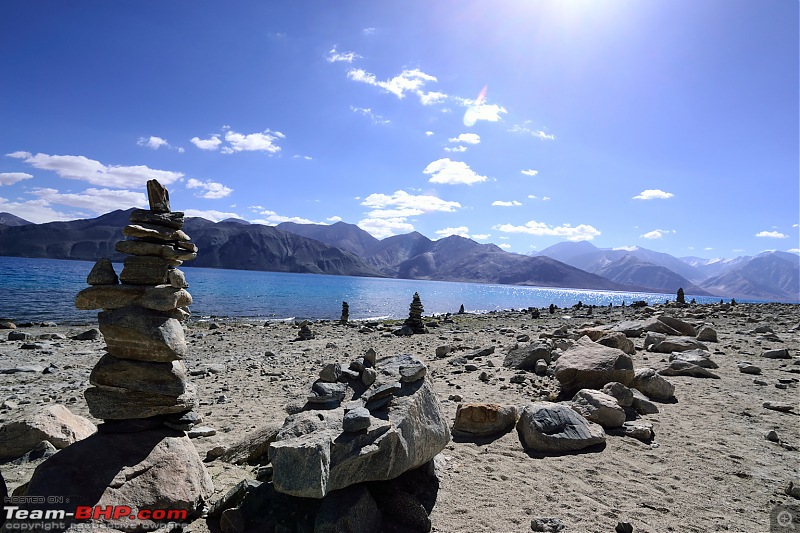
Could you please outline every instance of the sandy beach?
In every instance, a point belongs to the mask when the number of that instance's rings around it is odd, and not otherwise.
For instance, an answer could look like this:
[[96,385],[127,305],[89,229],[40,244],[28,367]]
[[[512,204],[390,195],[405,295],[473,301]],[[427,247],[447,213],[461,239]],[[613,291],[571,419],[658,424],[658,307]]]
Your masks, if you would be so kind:
[[[557,517],[573,532],[609,532],[620,522],[629,522],[636,532],[770,531],[770,514],[778,506],[800,504],[785,492],[790,481],[800,478],[800,387],[800,306],[777,304],[672,307],[661,305],[643,309],[621,308],[561,309],[550,315],[545,308],[538,319],[523,311],[427,318],[430,333],[405,337],[391,335],[398,322],[340,324],[336,321],[313,322],[314,340],[296,341],[298,325],[282,322],[268,323],[218,319],[212,322],[190,319],[185,328],[189,351],[186,363],[197,389],[203,425],[217,430],[215,435],[192,439],[202,458],[215,447],[229,447],[245,435],[268,424],[279,424],[286,416],[285,406],[303,400],[320,369],[329,362],[345,363],[373,348],[379,358],[410,353],[424,361],[449,421],[454,421],[458,403],[483,402],[522,406],[538,400],[558,400],[559,384],[553,377],[527,372],[522,383],[510,382],[519,371],[502,366],[508,351],[566,326],[569,337],[584,329],[670,313],[696,325],[708,325],[718,333],[718,342],[707,343],[721,380],[674,375],[666,378],[675,386],[675,403],[657,403],[659,413],[641,417],[653,425],[654,437],[650,443],[623,436],[609,436],[604,446],[573,454],[541,455],[526,453],[515,430],[497,437],[477,439],[454,438],[444,449],[439,494],[432,514],[433,532],[485,531],[494,532],[530,531],[534,517]],[[50,369],[46,372],[19,372],[0,375],[0,424],[24,411],[55,403],[65,404],[73,413],[91,418],[83,396],[91,369],[104,352],[104,340],[80,341],[69,338],[97,324],[37,326],[13,329],[30,337],[23,341],[0,340],[0,371],[31,364]],[[257,466],[237,466],[218,459],[205,463],[214,481],[216,499],[244,478],[255,479]],[[10,492],[29,480],[39,461],[19,461],[0,464]],[[669,355],[643,351],[643,338],[635,338],[634,367],[666,368]],[[217,531],[215,522],[198,519],[187,528],[192,532]],[[762,369],[760,376],[741,373],[736,363],[746,359]],[[466,366],[459,356],[486,348],[495,348],[492,354],[471,359]],[[762,358],[766,350],[788,348],[790,359]],[[765,408],[764,402],[791,404],[794,411],[781,412]],[[452,350],[446,357],[436,357],[436,347],[448,345]],[[775,334],[766,338],[753,330],[768,325]],[[770,429],[778,440],[765,438]]]

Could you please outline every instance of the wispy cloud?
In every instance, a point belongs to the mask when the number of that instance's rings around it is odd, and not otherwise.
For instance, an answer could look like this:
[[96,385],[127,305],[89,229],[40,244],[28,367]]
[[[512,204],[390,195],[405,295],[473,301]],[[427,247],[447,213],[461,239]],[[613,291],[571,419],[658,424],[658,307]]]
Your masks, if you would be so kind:
[[571,241],[591,240],[600,235],[600,231],[590,225],[582,224],[574,227],[569,224],[565,224],[561,226],[550,226],[545,223],[537,222],[532,220],[521,226],[516,226],[509,224],[505,224],[496,226],[492,229],[507,233],[521,233],[539,236],[552,236],[563,237]]
[[42,223],[54,221],[59,221],[72,220],[81,217],[70,213],[66,213],[53,209],[46,200],[39,198],[39,199],[24,201],[13,201],[0,197],[0,211],[8,212],[34,223]]
[[664,199],[668,199],[674,197],[674,194],[658,189],[650,189],[642,191],[639,195],[634,196],[633,199],[643,200]]
[[184,211],[186,217],[198,217],[217,222],[230,218],[244,220],[244,218],[236,213],[230,212],[224,212],[216,210],[208,210],[186,209]]
[[454,143],[478,144],[482,141],[479,135],[474,133],[463,133],[454,138],[449,138],[449,142]]
[[354,112],[362,115],[371,119],[374,124],[386,125],[391,123],[391,120],[385,118],[372,112],[371,108],[365,108],[350,106],[350,109]]
[[0,173],[0,186],[12,185],[19,182],[24,180],[34,178],[31,174],[19,172],[15,172],[13,173]]
[[542,201],[547,201],[551,200],[551,197],[547,196],[544,196],[540,198],[538,196],[534,195],[528,195],[527,198],[535,200],[539,199]]
[[35,189],[32,194],[45,201],[49,205],[55,204],[64,205],[81,209],[96,215],[119,209],[123,210],[135,207],[144,207],[148,205],[147,197],[142,193],[127,190],[90,188],[78,193],[61,193],[57,189],[47,188]]
[[185,150],[181,147],[174,147],[164,139],[160,137],[154,136],[150,136],[149,138],[141,137],[137,140],[137,145],[146,147],[154,150],[158,150],[159,148],[163,147],[175,150],[182,154]]
[[257,213],[265,218],[254,219],[250,221],[253,223],[273,226],[285,222],[291,222],[299,224],[308,224],[327,225],[327,222],[318,222],[301,217],[280,215],[274,211],[268,210],[264,210]]
[[492,206],[500,206],[505,207],[520,206],[523,204],[518,201],[515,200],[511,201],[498,201],[500,200],[492,202]]
[[470,185],[485,181],[489,178],[478,174],[471,169],[466,163],[458,161],[453,161],[448,158],[444,158],[432,162],[426,166],[422,173],[431,175],[430,183],[451,184],[466,184]]
[[400,189],[391,195],[376,193],[370,194],[360,204],[371,209],[363,220],[359,221],[357,225],[377,238],[382,238],[401,233],[405,233],[415,230],[407,218],[435,212],[452,212],[462,206],[457,202],[444,200],[431,195],[412,195]]
[[37,154],[33,155],[28,152],[14,152],[6,156],[20,159],[38,169],[54,171],[62,178],[80,180],[97,186],[120,188],[143,188],[148,180],[156,179],[165,186],[184,177],[184,173],[152,169],[143,165],[132,166],[106,165],[83,156]]
[[654,230],[649,232],[645,233],[640,236],[642,238],[654,240],[655,239],[661,239],[665,233],[660,230]]
[[537,170],[529,169],[527,170],[522,170],[520,171],[523,175],[530,176],[532,177],[537,175],[540,172]]
[[233,189],[227,187],[220,183],[209,180],[204,182],[190,177],[186,184],[186,189],[200,189],[206,191],[198,196],[208,199],[220,199],[229,196],[233,191]]
[[502,243],[497,246],[503,249],[507,250],[512,248],[512,245],[511,245],[507,243]]
[[326,60],[331,63],[340,62],[352,63],[355,59],[359,59],[363,57],[351,51],[347,52],[339,52],[336,45],[327,53]]
[[756,237],[773,238],[788,238],[788,236],[780,232],[776,231],[761,231],[755,235]]
[[461,145],[453,147],[445,147],[444,150],[448,152],[455,153],[460,153],[465,152],[469,149],[465,146]]
[[404,218],[366,218],[359,221],[356,225],[376,238],[381,239],[395,235],[414,231],[414,226],[406,221]]
[[201,139],[198,137],[194,137],[189,141],[193,144],[198,148],[205,151],[212,151],[217,150],[222,143],[220,139],[218,134],[216,134],[207,139]]
[[348,78],[354,81],[378,87],[389,93],[393,94],[401,99],[405,97],[408,92],[419,97],[420,101],[423,105],[430,105],[441,102],[447,98],[446,93],[436,92],[427,92],[422,89],[426,83],[438,81],[436,77],[425,73],[418,69],[408,69],[404,70],[398,75],[388,80],[384,81],[378,80],[376,76],[362,69],[350,69],[347,74]]
[[546,131],[531,126],[532,121],[526,121],[521,124],[515,125],[508,131],[515,133],[530,135],[541,140],[554,140],[556,139],[555,135],[547,133]]
[[[198,137],[193,137],[190,142],[200,149],[206,151],[214,151],[219,149],[222,153],[229,154],[246,151],[260,151],[272,154],[278,153],[282,148],[276,144],[277,140],[286,138],[284,134],[278,131],[273,131],[269,129],[259,132],[244,134],[233,131],[229,126],[223,126],[224,134],[213,134],[207,139],[201,139]],[[220,137],[224,137],[224,142]]]
[[491,234],[475,234],[471,235],[472,238],[478,240],[486,240],[490,238],[491,236]]

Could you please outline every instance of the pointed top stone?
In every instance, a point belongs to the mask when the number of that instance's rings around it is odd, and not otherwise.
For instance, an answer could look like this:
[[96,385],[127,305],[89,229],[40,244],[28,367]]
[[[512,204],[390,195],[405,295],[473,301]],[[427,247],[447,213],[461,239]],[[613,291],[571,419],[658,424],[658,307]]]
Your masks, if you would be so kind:
[[147,183],[148,198],[151,211],[158,213],[167,213],[171,212],[168,190],[156,180],[149,180]]

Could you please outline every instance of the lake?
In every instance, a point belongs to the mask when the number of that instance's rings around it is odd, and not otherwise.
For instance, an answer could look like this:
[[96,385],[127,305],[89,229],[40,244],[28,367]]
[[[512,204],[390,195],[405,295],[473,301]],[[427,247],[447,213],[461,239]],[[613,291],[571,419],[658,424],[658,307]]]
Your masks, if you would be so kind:
[[[183,267],[195,303],[190,307],[194,317],[242,317],[264,319],[336,319],[340,318],[342,301],[348,301],[351,319],[388,318],[406,318],[414,292],[419,292],[426,315],[456,312],[463,303],[466,312],[482,312],[533,307],[545,307],[552,303],[560,307],[570,307],[579,301],[600,306],[615,305],[641,300],[656,304],[675,299],[675,295],[634,292],[618,292],[560,288],[545,288],[507,285],[429,281],[200,268]],[[75,294],[87,287],[86,278],[92,267],[93,262],[9,257],[0,257],[0,317],[18,321],[95,322],[97,311],[78,311],[73,305]],[[693,296],[701,303],[718,302],[720,298]],[[121,272],[122,264],[115,264],[116,273]]]

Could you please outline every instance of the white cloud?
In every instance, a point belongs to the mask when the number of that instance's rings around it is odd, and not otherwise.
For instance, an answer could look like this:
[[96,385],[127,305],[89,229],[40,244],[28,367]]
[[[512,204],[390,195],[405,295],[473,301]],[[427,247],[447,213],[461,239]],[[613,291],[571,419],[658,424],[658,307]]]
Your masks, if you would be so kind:
[[300,217],[291,217],[280,215],[273,211],[267,210],[258,213],[266,218],[251,220],[252,223],[272,226],[284,222],[291,222],[299,224],[311,224],[326,225],[323,223],[314,221]]
[[404,218],[367,218],[356,223],[360,228],[366,231],[375,237],[381,239],[403,233],[408,233],[414,231],[414,226],[406,221]]
[[501,114],[507,114],[507,110],[503,107],[496,104],[487,104],[483,103],[479,104],[465,104],[465,102],[474,102],[466,99],[461,99],[462,103],[468,107],[463,118],[463,123],[467,126],[473,126],[477,121],[482,120],[493,122],[498,122],[501,118]]
[[169,148],[170,144],[164,139],[156,136],[150,136],[149,138],[141,137],[137,140],[137,145],[141,146],[145,146],[152,149],[156,150],[164,146]]
[[18,172],[12,173],[0,173],[0,186],[8,185],[12,185],[26,179],[30,179],[34,177],[31,174]]
[[351,110],[356,113],[360,114],[369,118],[376,124],[386,125],[391,123],[391,120],[387,119],[380,115],[374,114],[370,108],[363,108],[351,106]]
[[715,249],[712,247],[705,247],[704,250],[707,251],[711,251]]
[[342,221],[342,218],[338,216],[333,216],[326,219],[326,220],[331,223],[334,223]]
[[55,171],[61,178],[75,179],[87,182],[93,185],[118,188],[143,188],[148,180],[155,179],[166,186],[182,178],[185,174],[178,172],[155,170],[143,165],[133,166],[119,166],[111,165],[107,166],[95,160],[89,159],[83,156],[73,156],[51,155],[40,153],[33,155],[27,152],[15,152],[7,156],[20,159],[38,169]]
[[674,194],[657,189],[650,189],[642,191],[639,195],[633,197],[633,199],[645,200],[660,199],[666,199],[673,198]]
[[470,236],[473,237],[471,238],[478,240],[485,240],[491,237],[491,234],[474,234]]
[[800,225],[796,223],[791,226],[794,228],[796,228]]
[[425,73],[418,69],[409,69],[403,70],[401,74],[386,81],[379,81],[374,74],[369,73],[362,69],[350,69],[347,74],[348,78],[355,81],[378,87],[402,99],[409,93],[417,95],[423,105],[429,105],[440,102],[447,98],[446,93],[434,92],[428,92],[421,90],[427,82],[437,82],[437,77]]
[[521,206],[522,204],[518,201],[515,200],[511,201],[498,201],[500,200],[492,202],[492,206],[512,207],[510,206]]
[[792,249],[788,249],[787,252],[791,253],[795,253],[800,254],[800,248],[790,248]]
[[422,172],[433,176],[428,180],[432,183],[451,184],[470,184],[486,181],[488,178],[474,172],[466,163],[458,161],[453,161],[448,158],[443,158],[430,163]]
[[[361,205],[374,209],[368,216],[380,218],[388,218],[396,216],[400,212],[402,217],[411,216],[432,212],[453,212],[462,206],[457,202],[446,201],[434,196],[426,195],[411,195],[401,189],[390,195],[375,193],[371,194],[362,201]],[[386,207],[393,207],[396,209],[380,211]]]
[[54,221],[59,221],[72,220],[81,217],[54,210],[45,199],[39,199],[20,202],[13,202],[1,197],[0,198],[0,211],[8,212],[34,223],[44,223]]
[[466,146],[460,145],[459,146],[453,147],[445,147],[444,150],[448,152],[457,153],[465,152],[468,148]]
[[189,141],[193,144],[198,148],[202,150],[209,151],[217,150],[222,143],[219,137],[220,136],[216,134],[207,139],[201,139],[197,137],[194,137]]
[[503,249],[511,249],[512,247],[510,244],[506,243],[502,243],[498,245],[498,246]]
[[203,190],[206,192],[199,196],[208,199],[218,199],[223,198],[231,194],[234,191],[220,183],[209,180],[202,182],[191,177],[186,184],[186,189],[193,189],[198,188]]
[[524,170],[520,171],[523,175],[530,176],[532,177],[537,175],[538,173],[538,171],[536,170],[531,169],[527,170]]
[[446,237],[454,235],[457,235],[465,238],[469,238],[469,228],[465,226],[458,227],[450,227],[441,229],[434,232],[441,237]]
[[215,210],[207,210],[185,209],[184,213],[186,217],[198,217],[213,221],[214,222],[218,222],[225,219],[232,218],[243,220],[245,219],[236,213],[228,212],[223,212]]
[[430,136],[434,135],[434,132],[432,131],[426,131],[425,134],[426,136]]
[[103,214],[116,209],[124,210],[134,207],[144,208],[148,205],[147,197],[142,193],[125,190],[118,190],[89,188],[80,193],[60,193],[57,189],[47,188],[32,190],[33,194],[50,205],[55,204],[65,205],[85,210],[95,215]]
[[509,224],[498,225],[493,228],[497,230],[508,233],[524,233],[539,236],[551,236],[564,237],[571,241],[591,240],[602,233],[590,225],[583,224],[573,227],[569,224],[556,227],[531,220],[523,226],[516,226]]
[[647,232],[639,237],[653,240],[651,239],[661,239],[665,233],[660,230],[654,230],[649,232]]
[[761,231],[755,235],[756,237],[777,238],[787,238],[788,236],[780,232],[776,231]]
[[551,200],[551,197],[547,196],[543,196],[545,197],[542,197],[542,201],[547,201]]
[[469,133],[463,133],[455,137],[449,139],[449,142],[454,143],[479,144],[481,141],[479,134]]
[[222,148],[222,152],[227,154],[244,151],[264,151],[273,154],[278,152],[282,149],[274,143],[275,140],[285,138],[285,135],[277,131],[273,132],[268,129],[261,132],[246,134],[237,133],[231,130],[226,131],[225,135],[225,139],[230,145]]
[[526,121],[520,125],[514,125],[509,131],[513,133],[517,133],[530,135],[537,138],[541,140],[555,140],[555,135],[549,134],[543,130],[530,127],[531,121]]
[[374,35],[376,31],[377,30],[373,27],[367,27],[362,30],[362,33],[365,35]]
[[331,63],[338,62],[343,62],[352,63],[354,59],[359,59],[362,57],[354,52],[337,52],[337,46],[334,46],[328,53],[326,60]]

